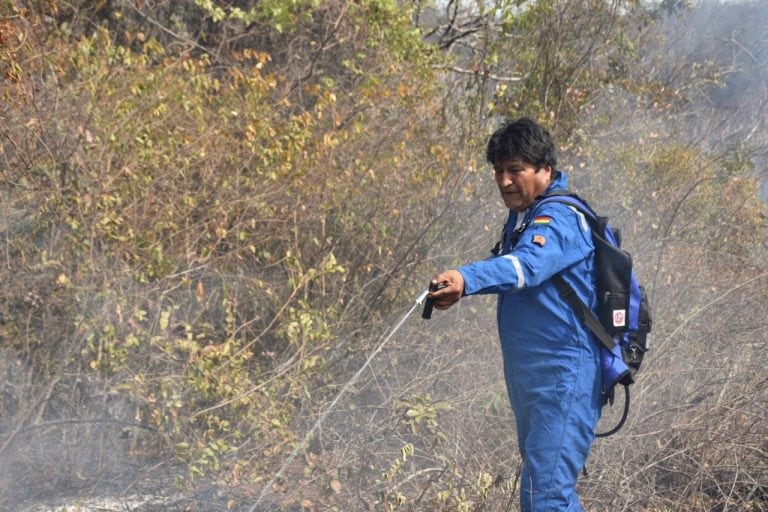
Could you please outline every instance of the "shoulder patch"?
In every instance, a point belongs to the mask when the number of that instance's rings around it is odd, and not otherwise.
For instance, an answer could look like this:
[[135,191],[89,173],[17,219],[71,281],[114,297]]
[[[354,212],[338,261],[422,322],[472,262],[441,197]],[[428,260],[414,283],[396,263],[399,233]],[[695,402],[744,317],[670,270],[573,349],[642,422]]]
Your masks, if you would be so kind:
[[544,236],[540,235],[534,235],[532,240],[534,244],[536,244],[543,247],[546,242],[546,238]]
[[545,225],[551,223],[552,219],[552,217],[548,216],[535,216],[532,223],[535,225]]

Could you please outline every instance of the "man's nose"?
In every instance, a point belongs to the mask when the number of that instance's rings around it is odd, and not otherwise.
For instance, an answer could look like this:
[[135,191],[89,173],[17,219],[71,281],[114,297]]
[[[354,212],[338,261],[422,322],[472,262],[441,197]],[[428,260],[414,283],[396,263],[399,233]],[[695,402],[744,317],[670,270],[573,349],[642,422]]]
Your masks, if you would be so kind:
[[499,185],[505,188],[509,186],[512,183],[511,174],[507,172],[500,172],[498,178]]

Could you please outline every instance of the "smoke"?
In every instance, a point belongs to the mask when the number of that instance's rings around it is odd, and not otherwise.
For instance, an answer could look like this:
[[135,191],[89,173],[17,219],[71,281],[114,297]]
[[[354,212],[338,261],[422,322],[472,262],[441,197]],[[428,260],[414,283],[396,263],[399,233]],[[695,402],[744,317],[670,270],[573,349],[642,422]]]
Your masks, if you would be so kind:
[[[88,396],[92,382],[79,381],[73,390],[57,389],[55,381],[43,388],[43,393],[33,397],[26,396],[30,389],[28,379],[30,374],[21,361],[3,357],[6,362],[5,376],[3,436],[0,448],[0,502],[3,510],[21,510],[23,504],[58,497],[64,488],[69,495],[87,494],[97,488],[109,492],[123,492],[137,477],[142,470],[137,463],[142,457],[128,455],[132,450],[135,455],[141,450],[152,449],[145,443],[151,438],[145,428],[125,419],[131,416],[124,411],[131,405],[120,395]],[[43,417],[36,406],[46,401],[48,413]]]
[[[621,193],[641,197],[646,191],[628,188],[614,158],[622,147],[649,148],[672,142],[708,154],[735,152],[750,162],[755,176],[765,181],[767,86],[766,1],[738,3],[706,3],[667,18],[645,36],[641,68],[652,73],[648,80],[663,83],[673,104],[653,106],[634,92],[614,87],[599,96],[584,112],[582,136],[602,151],[586,155],[573,148],[560,157],[576,188],[595,198],[595,206],[627,229],[628,242],[643,276],[656,289],[658,323],[654,351],[648,355],[626,431],[631,436],[599,441],[590,464],[597,476],[581,482],[594,496],[615,494],[616,485],[637,485],[637,491],[615,499],[628,503],[592,503],[596,508],[633,509],[638,499],[653,499],[659,485],[670,490],[680,483],[673,464],[664,463],[664,457],[677,458],[658,448],[657,430],[705,416],[707,410],[723,412],[739,389],[749,389],[759,398],[760,385],[750,378],[762,340],[747,334],[765,327],[765,305],[759,301],[761,274],[736,256],[723,254],[719,261],[704,247],[685,247],[686,242],[652,234],[664,208],[673,213],[672,204],[655,204],[650,197],[641,212],[625,208]],[[438,312],[430,322],[410,321],[377,360],[345,405],[329,418],[306,462],[328,482],[339,481],[355,488],[329,492],[336,502],[374,508],[402,493],[417,510],[425,504],[418,501],[439,477],[459,467],[468,493],[484,471],[499,481],[512,478],[519,461],[500,366],[493,298],[473,296],[447,312]],[[477,172],[468,179],[467,194],[440,225],[427,266],[439,271],[487,255],[503,223],[504,214],[489,174]],[[702,452],[685,445],[686,435],[699,436],[706,427],[694,421],[681,434],[663,442],[677,443],[679,457],[698,457]],[[275,494],[297,499],[312,495],[308,488],[292,488],[287,481]],[[746,458],[724,442],[721,448],[742,461]],[[709,486],[728,471],[721,467],[719,475],[703,477]],[[616,411],[606,410],[602,423],[611,424]],[[747,483],[734,487],[734,494],[751,492]],[[415,457],[401,450],[415,443]],[[744,341],[745,350],[734,350],[736,339]],[[436,423],[431,427],[426,416],[434,410]],[[609,188],[603,180],[613,174],[616,182]],[[721,455],[717,446],[706,457]],[[692,464],[687,471],[707,471]],[[728,323],[738,317],[739,329]]]
[[[765,36],[765,28],[768,24],[768,2],[763,0],[740,2],[725,2],[705,1],[684,15],[667,17],[658,27],[658,34],[664,42],[649,52],[649,59],[663,59],[657,73],[673,87],[691,87],[691,79],[695,81],[691,103],[677,119],[677,128],[692,143],[704,142],[707,146],[715,150],[731,147],[741,150],[753,160],[757,177],[761,180],[761,196],[768,200],[768,172],[766,168],[768,151],[768,40]],[[677,74],[684,68],[695,68],[692,77]]]
[[[296,444],[281,448],[285,469],[266,490],[269,503],[263,510],[335,507],[341,510],[371,510],[404,497],[415,510],[431,509],[426,497],[436,494],[480,496],[485,472],[498,484],[499,495],[513,494],[502,482],[513,482],[519,459],[501,368],[493,297],[474,297],[445,312],[436,311],[429,322],[412,315],[316,428],[319,416],[301,412],[290,428],[299,443],[311,432],[306,449],[289,461]],[[158,453],[160,441],[152,430],[136,424],[136,405],[122,395],[101,393],[108,385],[82,377],[75,386],[39,385],[29,364],[4,351],[0,358],[0,374],[4,375],[0,429],[0,508],[7,510],[59,510],[62,496],[138,495],[90,505],[104,508],[122,506],[144,511],[183,507],[193,502],[198,510],[247,509],[270,481],[253,482],[251,496],[237,498],[235,505],[214,490],[183,498],[176,495],[174,467]],[[672,91],[684,91],[687,103],[666,111],[649,109],[633,92],[614,88],[599,96],[583,114],[583,136],[604,148],[604,156],[623,144],[651,145],[662,137],[715,152],[735,148],[751,160],[762,183],[762,199],[768,199],[766,160],[768,104],[768,1],[735,3],[703,2],[690,11],[666,18],[647,37],[641,66]],[[732,271],[709,266],[685,271],[686,279],[702,281],[693,286],[672,276],[658,302],[681,313],[700,293],[734,300],[743,311],[725,319],[706,308],[654,336],[660,341],[645,364],[646,378],[637,387],[636,410],[654,413],[654,425],[668,426],[697,418],[693,406],[702,403],[718,404],[717,399],[727,398],[735,383],[742,385],[764,346],[744,341],[739,350],[709,343],[715,330],[742,341],[765,326],[765,306],[753,288],[711,291],[708,273]],[[366,324],[339,343],[344,352],[331,362],[331,379],[310,395],[331,397],[325,405],[308,401],[305,411],[325,411],[371,355],[358,347],[374,347],[383,339],[435,272],[486,256],[497,238],[505,216],[489,173],[468,171],[462,193],[434,229],[428,258],[410,267],[411,285],[398,295],[403,307],[382,324]],[[636,212],[626,212],[616,196],[598,194],[606,187],[588,169],[615,165],[611,158],[589,157],[571,151],[560,155],[576,189],[594,191],[595,205],[625,227]],[[638,474],[652,458],[657,436],[643,423],[644,417],[632,415],[627,429],[637,434],[633,452],[626,447],[627,439],[606,441],[597,448],[590,465],[609,468],[618,458]],[[659,249],[642,237],[627,237],[644,275],[652,275]],[[597,468],[598,477],[581,483],[587,488],[611,495],[610,477]],[[134,295],[137,302],[148,299],[127,284],[119,292]],[[705,353],[703,360],[691,361],[690,345]],[[624,480],[653,490],[654,482],[636,482],[629,473]],[[43,401],[48,413],[37,418]],[[706,325],[692,321],[712,316]],[[640,223],[655,216],[648,210]],[[224,285],[210,282],[207,291]],[[673,480],[671,470],[661,476]]]

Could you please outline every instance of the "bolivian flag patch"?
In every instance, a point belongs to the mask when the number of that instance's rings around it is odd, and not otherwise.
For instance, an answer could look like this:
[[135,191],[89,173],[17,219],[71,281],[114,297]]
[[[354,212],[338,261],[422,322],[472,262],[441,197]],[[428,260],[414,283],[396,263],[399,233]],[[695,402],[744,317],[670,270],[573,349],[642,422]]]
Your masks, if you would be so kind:
[[536,225],[545,225],[551,223],[552,219],[551,217],[547,216],[538,216],[533,219],[533,224]]

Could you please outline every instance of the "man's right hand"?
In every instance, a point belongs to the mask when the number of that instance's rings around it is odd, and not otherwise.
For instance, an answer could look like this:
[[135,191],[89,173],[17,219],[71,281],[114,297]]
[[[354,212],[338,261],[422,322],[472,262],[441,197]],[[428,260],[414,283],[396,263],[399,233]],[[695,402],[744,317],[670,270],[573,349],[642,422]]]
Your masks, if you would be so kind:
[[440,310],[447,309],[460,300],[464,292],[464,279],[461,273],[456,270],[449,270],[435,276],[432,280],[432,284],[437,284],[443,287],[429,294],[428,297],[434,300],[434,307]]

